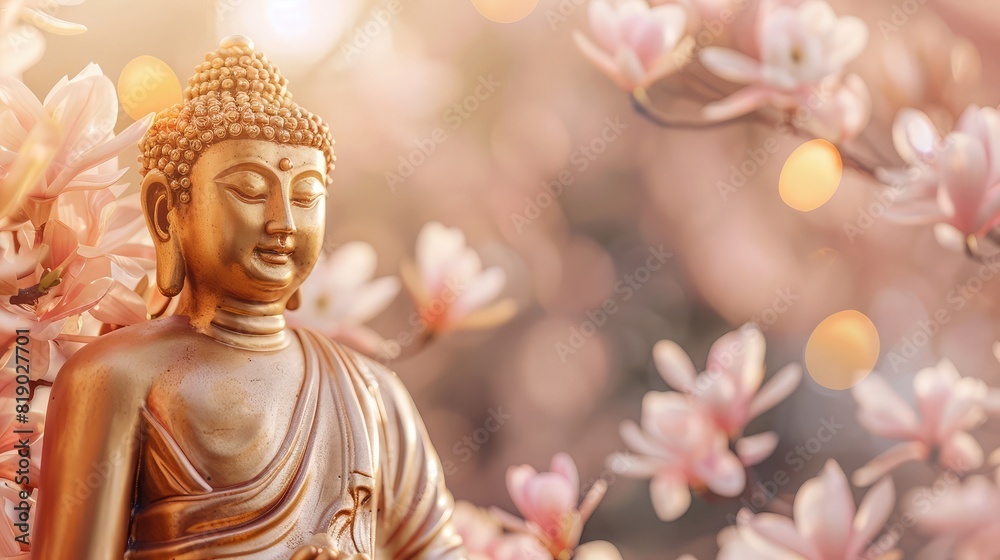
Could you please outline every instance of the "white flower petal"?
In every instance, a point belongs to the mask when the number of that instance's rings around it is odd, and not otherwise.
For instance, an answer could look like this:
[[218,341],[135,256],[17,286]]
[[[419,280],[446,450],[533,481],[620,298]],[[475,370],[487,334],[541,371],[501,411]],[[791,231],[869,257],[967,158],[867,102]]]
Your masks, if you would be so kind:
[[663,340],[656,343],[653,349],[653,357],[658,372],[668,385],[679,391],[689,392],[694,385],[697,373],[695,367],[687,353],[675,342],[668,340]]
[[741,438],[735,442],[735,447],[737,455],[744,466],[752,466],[760,463],[772,454],[779,443],[779,439],[777,433],[772,431]]
[[650,487],[651,499],[656,513],[660,520],[667,522],[676,520],[684,514],[690,508],[691,496],[686,480],[676,475],[670,474],[660,474],[653,477]]
[[701,50],[699,54],[700,61],[708,70],[722,78],[736,83],[749,84],[761,79],[761,69],[759,61],[739,52],[730,49],[709,46]]
[[869,486],[886,475],[899,466],[910,461],[920,461],[928,458],[929,451],[924,443],[917,441],[911,441],[894,445],[877,456],[853,473],[852,480],[859,487]]
[[802,377],[801,365],[792,363],[786,366],[780,370],[766,382],[751,403],[748,421],[769,410],[792,394],[798,386]]

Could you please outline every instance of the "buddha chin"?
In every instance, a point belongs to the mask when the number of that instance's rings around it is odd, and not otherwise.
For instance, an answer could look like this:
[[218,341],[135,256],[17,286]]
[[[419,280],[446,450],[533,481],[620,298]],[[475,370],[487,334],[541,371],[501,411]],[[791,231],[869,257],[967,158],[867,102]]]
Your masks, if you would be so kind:
[[443,470],[415,406],[399,378],[385,367],[308,329],[286,329],[283,312],[296,305],[295,293],[318,260],[324,235],[328,178],[335,160],[328,128],[319,118],[293,102],[283,77],[246,37],[233,36],[196,68],[182,103],[160,113],[140,144],[143,209],[157,255],[156,283],[164,295],[178,298],[175,315],[116,330],[81,348],[62,368],[52,389],[45,428],[44,459],[34,528],[33,559],[135,560],[241,558],[260,560],[466,558],[451,522],[454,500],[444,484]]

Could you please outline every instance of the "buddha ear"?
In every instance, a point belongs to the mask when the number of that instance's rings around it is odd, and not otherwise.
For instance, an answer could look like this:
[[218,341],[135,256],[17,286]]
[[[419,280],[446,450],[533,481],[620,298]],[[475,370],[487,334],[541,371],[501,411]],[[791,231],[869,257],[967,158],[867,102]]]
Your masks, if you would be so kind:
[[141,200],[146,223],[153,240],[156,256],[156,279],[159,290],[165,297],[172,297],[179,294],[184,285],[185,263],[176,231],[175,219],[177,208],[165,175],[159,170],[153,169],[148,171],[141,184]]
[[291,310],[293,311],[299,308],[301,304],[301,289],[297,288],[290,297],[286,303],[286,310]]

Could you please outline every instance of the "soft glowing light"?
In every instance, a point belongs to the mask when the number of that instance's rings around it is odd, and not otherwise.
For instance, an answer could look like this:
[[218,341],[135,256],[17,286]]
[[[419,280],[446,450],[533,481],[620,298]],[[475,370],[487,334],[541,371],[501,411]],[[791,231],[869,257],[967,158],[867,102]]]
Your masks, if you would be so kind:
[[182,90],[178,77],[165,62],[155,57],[146,55],[135,58],[124,67],[119,77],[117,88],[119,100],[123,108],[130,117],[137,120],[152,112],[157,112],[182,101]]
[[473,5],[483,16],[495,22],[502,23],[512,23],[520,20],[526,17],[534,10],[538,3],[538,0],[472,0]]
[[805,361],[808,372],[815,382],[827,388],[837,390],[848,389],[867,377],[878,359],[880,346],[878,333],[872,321],[860,311],[847,310],[833,314],[822,321],[813,331],[807,343],[805,354]]
[[275,29],[285,35],[291,36],[300,35],[309,30],[310,7],[306,0],[270,0],[267,4],[267,19]]
[[785,163],[779,178],[779,194],[782,200],[793,209],[805,212],[815,210],[827,202],[835,193],[840,183],[842,175],[842,160],[837,148],[827,140],[817,139],[805,143],[791,153]]
[[[373,11],[362,20],[358,20],[361,4],[358,0],[216,0],[216,32],[219,39],[234,34],[242,34],[251,38],[257,49],[264,53],[283,70],[287,77],[296,71],[306,70],[326,59],[340,40],[345,39],[345,48],[352,58],[368,47],[380,35],[388,32],[396,16],[385,10]],[[350,37],[344,38],[345,33],[350,33]]]

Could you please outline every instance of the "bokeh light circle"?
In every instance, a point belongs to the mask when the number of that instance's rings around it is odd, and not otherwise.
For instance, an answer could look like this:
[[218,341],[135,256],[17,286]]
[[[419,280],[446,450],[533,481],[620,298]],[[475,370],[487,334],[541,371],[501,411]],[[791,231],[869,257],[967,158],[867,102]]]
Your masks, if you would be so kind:
[[[252,38],[257,50],[265,54],[278,65],[288,79],[297,84],[296,74],[316,72],[316,66],[330,60],[351,62],[374,45],[392,36],[399,10],[391,12],[385,7],[372,8],[365,16],[360,10],[367,4],[359,0],[215,0],[215,30],[219,39],[235,34],[241,34]],[[342,49],[335,50],[340,42]]]
[[498,23],[512,23],[520,20],[528,16],[537,6],[539,0],[472,0],[473,5],[484,17]]
[[164,61],[152,56],[144,55],[134,59],[125,66],[120,74],[117,86],[118,97],[122,107],[129,116],[137,120],[152,112],[156,113],[182,101],[182,90],[180,82],[176,74]]
[[842,390],[852,387],[867,377],[876,364],[880,349],[879,335],[872,321],[864,314],[855,310],[844,310],[829,316],[817,325],[809,337],[805,352],[805,362],[809,375],[820,385],[829,389]]
[[841,181],[843,169],[842,160],[837,148],[827,140],[815,139],[804,143],[791,153],[784,164],[779,180],[779,196],[791,208],[804,212],[815,210],[827,202],[835,193]]

